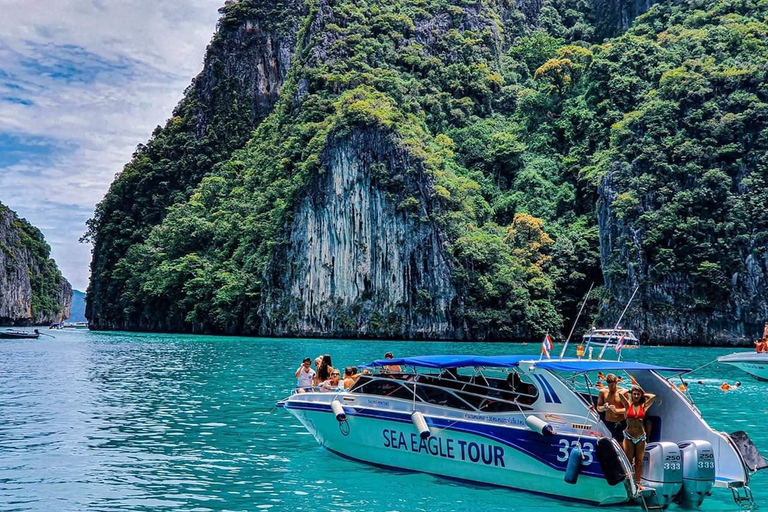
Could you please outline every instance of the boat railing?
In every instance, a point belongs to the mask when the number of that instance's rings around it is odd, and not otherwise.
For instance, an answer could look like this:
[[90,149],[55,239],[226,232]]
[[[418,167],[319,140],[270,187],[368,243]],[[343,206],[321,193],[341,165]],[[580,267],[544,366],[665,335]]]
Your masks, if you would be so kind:
[[[360,380],[349,390],[354,393],[364,393],[416,401],[427,404],[481,412],[514,412],[533,409],[530,405],[536,400],[538,395],[517,390],[494,387],[474,381],[439,379],[440,384],[425,382],[425,378],[433,379],[437,376],[402,374],[378,374],[361,376]],[[462,385],[457,389],[450,386]]]

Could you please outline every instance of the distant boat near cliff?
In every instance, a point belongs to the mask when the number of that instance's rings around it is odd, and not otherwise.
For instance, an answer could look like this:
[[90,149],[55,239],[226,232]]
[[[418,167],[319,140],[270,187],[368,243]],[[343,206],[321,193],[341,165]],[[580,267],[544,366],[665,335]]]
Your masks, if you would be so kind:
[[716,358],[716,361],[734,366],[751,375],[761,381],[768,381],[768,322],[764,327],[763,338],[757,341],[754,352],[738,352]]
[[0,331],[0,339],[35,339],[39,338],[40,334],[38,330],[34,329],[32,332],[28,331],[12,329],[7,329],[4,331]]
[[61,328],[65,328],[84,329],[88,329],[88,323],[86,322],[70,322],[62,324]]
[[621,348],[638,348],[640,344],[639,340],[635,335],[632,330],[617,328],[619,329],[592,329],[583,335],[583,344],[587,349],[590,347],[596,347],[602,350],[605,347],[615,347],[621,343]]

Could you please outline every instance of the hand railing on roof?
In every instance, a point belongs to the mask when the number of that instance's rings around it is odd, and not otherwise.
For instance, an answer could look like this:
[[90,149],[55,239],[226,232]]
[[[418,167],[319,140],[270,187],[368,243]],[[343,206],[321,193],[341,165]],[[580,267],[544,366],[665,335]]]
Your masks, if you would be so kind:
[[[518,390],[498,388],[470,381],[445,379],[439,376],[423,375],[408,375],[405,381],[397,377],[405,374],[363,375],[349,391],[353,393],[368,393],[376,395],[419,401],[421,403],[482,412],[492,404],[502,404],[511,408],[497,412],[511,412],[533,409],[529,406],[536,400],[537,394],[528,393]],[[465,406],[448,405],[448,398],[442,403],[435,401],[435,397],[429,397],[429,390],[436,390],[449,395]],[[380,390],[376,389],[376,383],[392,384],[392,389]],[[395,396],[402,388],[408,392],[407,396]],[[436,379],[440,384],[436,384],[425,382],[425,378]],[[463,384],[459,390],[448,386],[455,383]],[[524,404],[520,402],[521,397],[531,404]],[[523,383],[523,385],[537,389],[531,384]],[[504,398],[504,394],[509,396],[514,394],[513,398]],[[468,390],[469,385],[472,389]]]

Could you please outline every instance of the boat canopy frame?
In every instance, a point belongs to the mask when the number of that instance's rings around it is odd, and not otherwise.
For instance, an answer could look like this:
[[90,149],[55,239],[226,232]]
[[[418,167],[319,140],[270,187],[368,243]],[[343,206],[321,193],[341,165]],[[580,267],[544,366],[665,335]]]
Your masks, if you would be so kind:
[[546,359],[536,360],[534,356],[528,355],[480,356],[474,355],[436,355],[426,356],[405,357],[389,359],[377,359],[368,364],[360,365],[361,368],[369,368],[399,365],[410,366],[417,368],[448,369],[487,367],[512,369],[520,366],[523,362],[533,367],[553,371],[562,371],[578,373],[613,370],[622,371],[635,371],[642,370],[665,371],[680,373],[687,373],[693,370],[689,368],[669,367],[636,362],[608,360],[560,359]]

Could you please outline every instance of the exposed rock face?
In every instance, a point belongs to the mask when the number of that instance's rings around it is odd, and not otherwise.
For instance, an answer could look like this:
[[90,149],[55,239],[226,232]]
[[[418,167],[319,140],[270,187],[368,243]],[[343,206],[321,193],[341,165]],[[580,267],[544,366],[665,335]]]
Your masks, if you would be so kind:
[[733,274],[727,297],[714,307],[701,304],[701,298],[712,291],[703,290],[691,274],[672,273],[661,279],[653,273],[653,262],[649,262],[643,249],[644,233],[623,222],[610,207],[617,195],[610,172],[604,179],[599,190],[600,196],[598,219],[601,236],[601,258],[604,269],[617,264],[624,271],[620,279],[613,279],[611,272],[604,272],[605,285],[618,297],[612,312],[614,322],[640,282],[640,288],[622,322],[623,327],[634,329],[652,343],[706,345],[752,345],[753,340],[761,336],[765,320],[768,316],[768,252],[756,257],[749,253],[740,261],[733,264],[745,270]]
[[12,212],[0,204],[0,325],[42,325],[60,321],[69,316],[72,299],[72,287],[61,275],[52,260],[48,259],[49,248],[44,243],[40,232],[19,218]]
[[596,20],[596,27],[601,38],[613,37],[627,30],[635,19],[649,10],[659,0],[590,0]]
[[[333,141],[326,153],[324,174],[301,202],[290,227],[290,246],[269,265],[266,276],[272,290],[264,304],[262,334],[273,335],[400,337],[422,339],[462,338],[464,330],[453,324],[451,313],[457,299],[451,280],[450,264],[437,229],[428,218],[433,208],[431,182],[421,166],[379,132],[366,131]],[[390,193],[380,179],[386,176],[402,176],[407,195]]]

